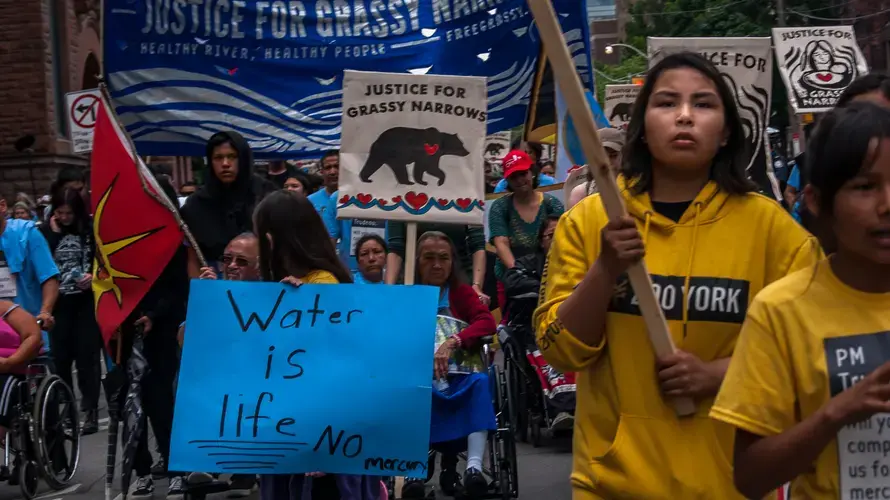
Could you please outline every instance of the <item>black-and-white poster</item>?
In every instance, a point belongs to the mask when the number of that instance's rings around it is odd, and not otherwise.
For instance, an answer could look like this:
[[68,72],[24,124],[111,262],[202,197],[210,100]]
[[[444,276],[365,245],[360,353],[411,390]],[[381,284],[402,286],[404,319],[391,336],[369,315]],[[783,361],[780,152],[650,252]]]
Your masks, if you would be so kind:
[[604,95],[604,112],[606,117],[613,127],[625,129],[628,124],[634,104],[642,86],[630,84],[622,84],[620,85],[606,85]]
[[344,80],[340,182],[337,217],[350,218],[482,224],[484,209],[483,156],[487,122],[487,91],[485,78],[345,71]]
[[749,178],[758,184],[764,193],[769,193],[777,199],[781,199],[779,184],[774,174],[765,143],[765,133],[770,114],[772,79],[772,54],[769,37],[685,38],[667,38],[649,37],[648,42],[650,68],[668,54],[685,51],[693,51],[699,53],[714,64],[720,71],[725,81],[735,93],[746,136],[749,143],[750,158],[747,168]]
[[779,68],[791,102],[797,113],[827,112],[834,107],[839,96],[854,79],[868,72],[868,66],[857,44],[854,31],[852,26],[836,26],[830,27],[795,28],[773,28],[773,41]]
[[504,131],[492,134],[486,137],[483,156],[485,164],[485,173],[487,178],[502,177],[502,160],[510,150],[511,142],[511,131]]
[[[877,414],[864,421],[844,427],[837,435],[840,490],[839,499],[844,500],[882,498],[879,493],[890,483],[890,414]],[[846,390],[890,359],[890,331],[878,333],[864,334],[824,339],[824,347],[832,397]]]

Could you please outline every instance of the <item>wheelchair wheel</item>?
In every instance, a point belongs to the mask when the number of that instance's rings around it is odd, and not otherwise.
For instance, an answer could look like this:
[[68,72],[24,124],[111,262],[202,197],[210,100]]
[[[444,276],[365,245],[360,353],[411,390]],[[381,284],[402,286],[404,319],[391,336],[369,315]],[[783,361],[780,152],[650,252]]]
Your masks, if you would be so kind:
[[496,491],[505,500],[518,497],[518,477],[515,438],[510,415],[510,398],[512,394],[509,389],[510,384],[509,369],[501,370],[496,366],[492,366],[490,372],[495,382],[493,388],[498,428],[496,432],[496,439],[490,441],[491,451],[490,458],[495,479]]
[[37,496],[39,487],[39,472],[37,464],[32,460],[26,460],[19,468],[19,481],[20,489],[25,500],[30,500]]
[[50,375],[43,379],[37,391],[34,409],[34,420],[36,428],[34,445],[36,461],[40,474],[51,488],[58,490],[66,487],[75,474],[78,465],[80,438],[78,426],[79,418],[76,399],[73,392],[61,378],[55,375]]
[[516,353],[510,348],[510,354],[505,357],[506,385],[507,401],[510,417],[510,421],[513,432],[518,440],[524,442],[528,442],[528,411],[527,396],[525,388],[525,379],[518,364],[515,357]]
[[535,414],[530,419],[530,437],[531,443],[534,448],[540,447],[541,443],[542,430],[544,425],[543,421],[544,419],[543,415]]

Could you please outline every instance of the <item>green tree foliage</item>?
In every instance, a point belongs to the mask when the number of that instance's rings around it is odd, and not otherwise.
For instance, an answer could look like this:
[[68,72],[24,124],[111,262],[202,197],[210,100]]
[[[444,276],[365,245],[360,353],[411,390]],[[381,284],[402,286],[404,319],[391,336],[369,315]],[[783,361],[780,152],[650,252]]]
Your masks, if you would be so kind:
[[[770,36],[771,28],[778,25],[775,0],[638,0],[632,5],[626,29],[626,43],[646,52],[646,37],[725,37]],[[807,26],[840,24],[840,22],[813,19],[802,14],[825,18],[838,18],[841,14],[839,6],[844,4],[836,0],[786,0],[786,26]],[[623,57],[619,65],[596,64],[597,74],[597,95],[602,103],[603,87],[613,79],[626,79],[628,75],[640,72],[645,70],[646,61],[639,55],[632,55],[632,51],[621,48]],[[774,69],[773,82],[772,125],[781,127],[787,125],[787,96],[778,71]]]

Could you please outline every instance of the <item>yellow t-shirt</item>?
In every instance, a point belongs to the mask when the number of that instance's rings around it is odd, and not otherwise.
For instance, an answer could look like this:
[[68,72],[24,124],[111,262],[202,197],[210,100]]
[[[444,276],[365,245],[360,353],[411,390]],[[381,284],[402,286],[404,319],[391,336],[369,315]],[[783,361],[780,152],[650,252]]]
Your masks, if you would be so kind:
[[339,284],[339,282],[335,276],[329,272],[324,270],[315,270],[308,273],[300,279],[307,284]]
[[[851,289],[837,278],[826,259],[812,268],[799,271],[764,289],[751,304],[726,376],[710,417],[759,436],[773,436],[788,430],[811,415],[851,384],[890,359],[890,293],[871,294]],[[861,424],[844,428],[833,443],[823,450],[809,471],[792,482],[791,498],[814,500],[860,499],[890,499],[890,414],[875,415]]]

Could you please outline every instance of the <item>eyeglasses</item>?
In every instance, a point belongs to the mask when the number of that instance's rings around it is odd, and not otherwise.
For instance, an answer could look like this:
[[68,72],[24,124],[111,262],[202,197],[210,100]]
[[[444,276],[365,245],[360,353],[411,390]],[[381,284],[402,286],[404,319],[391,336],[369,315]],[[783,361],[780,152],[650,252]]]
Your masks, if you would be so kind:
[[219,259],[224,265],[229,266],[234,262],[236,266],[243,268],[248,267],[253,265],[253,262],[241,256],[236,256],[225,254]]

